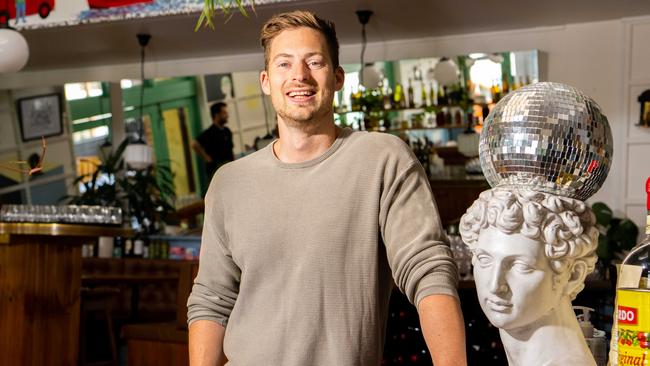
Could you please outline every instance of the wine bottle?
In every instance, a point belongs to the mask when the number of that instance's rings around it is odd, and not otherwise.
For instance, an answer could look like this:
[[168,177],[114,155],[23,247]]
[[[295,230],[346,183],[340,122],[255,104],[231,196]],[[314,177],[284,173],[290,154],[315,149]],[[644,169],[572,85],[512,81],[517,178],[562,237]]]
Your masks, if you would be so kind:
[[502,95],[504,96],[510,92],[510,88],[509,77],[505,72],[502,77]]
[[426,86],[423,81],[421,84],[421,102],[420,107],[424,108],[427,107],[427,102],[428,98],[427,93]]
[[132,257],[133,255],[133,243],[132,239],[128,238],[127,238],[124,243],[124,248],[123,257]]
[[411,108],[415,108],[414,94],[413,85],[413,81],[411,80],[409,80],[409,84],[407,90],[408,107]]
[[650,231],[650,177],[646,180],[647,210],[645,236],[630,252],[622,262],[617,284],[616,304],[609,359],[610,365],[647,365],[650,360]]
[[401,85],[402,84],[397,83],[395,87],[395,90],[393,96],[394,103],[394,107],[397,109],[404,108],[405,105],[404,100],[404,96],[403,89]]

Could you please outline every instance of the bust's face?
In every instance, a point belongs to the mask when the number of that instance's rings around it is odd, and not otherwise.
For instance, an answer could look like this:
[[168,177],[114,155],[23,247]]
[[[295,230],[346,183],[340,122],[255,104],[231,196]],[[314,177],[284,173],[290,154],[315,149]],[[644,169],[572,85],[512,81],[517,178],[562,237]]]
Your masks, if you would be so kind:
[[560,289],[564,286],[558,284],[557,289],[553,289],[553,273],[549,262],[544,253],[544,245],[539,241],[528,238],[520,234],[507,235],[494,227],[490,227],[481,231],[473,256],[474,274],[477,292],[481,307],[489,320],[494,326],[506,330],[512,330],[531,324],[558,306],[561,295]]

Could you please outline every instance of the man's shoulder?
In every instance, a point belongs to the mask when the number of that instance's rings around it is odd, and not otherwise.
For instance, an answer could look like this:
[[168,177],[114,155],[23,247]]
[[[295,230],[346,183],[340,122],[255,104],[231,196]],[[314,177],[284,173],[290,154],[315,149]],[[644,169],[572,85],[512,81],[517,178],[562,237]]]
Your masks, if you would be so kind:
[[198,135],[197,139],[201,139],[211,135],[212,134],[214,134],[215,125],[210,125],[209,127],[205,129]]
[[365,153],[373,154],[377,156],[387,155],[392,156],[410,156],[411,151],[408,145],[399,137],[388,133],[378,132],[353,132],[350,137],[352,149]]
[[234,179],[238,179],[250,174],[252,174],[265,165],[268,164],[268,151],[264,148],[225,164],[220,167],[216,173],[225,178]]

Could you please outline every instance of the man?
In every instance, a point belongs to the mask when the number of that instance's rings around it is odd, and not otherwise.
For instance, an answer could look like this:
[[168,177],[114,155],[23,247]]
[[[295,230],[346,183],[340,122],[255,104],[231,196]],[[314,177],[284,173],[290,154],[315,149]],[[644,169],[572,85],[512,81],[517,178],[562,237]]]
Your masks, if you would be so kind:
[[436,366],[466,364],[463,322],[456,291],[457,270],[444,236],[429,186],[423,170],[407,146],[396,137],[386,134],[359,132],[339,128],[334,124],[332,106],[334,92],[342,87],[345,74],[338,61],[338,45],[333,24],[306,12],[296,11],[275,16],[264,25],[261,36],[266,66],[259,76],[264,93],[270,96],[278,117],[279,139],[266,147],[219,170],[208,190],[199,270],[188,304],[190,360],[192,365],[222,365],[226,358],[233,365],[300,365],[375,366],[381,363],[388,304],[393,280],[418,308],[424,335]]
[[225,126],[228,122],[228,116],[227,105],[222,102],[217,102],[212,105],[210,109],[213,124],[199,135],[192,143],[192,147],[202,158],[206,163],[206,170],[208,179],[210,179],[214,173],[221,165],[234,160],[233,149],[232,134],[229,128]]

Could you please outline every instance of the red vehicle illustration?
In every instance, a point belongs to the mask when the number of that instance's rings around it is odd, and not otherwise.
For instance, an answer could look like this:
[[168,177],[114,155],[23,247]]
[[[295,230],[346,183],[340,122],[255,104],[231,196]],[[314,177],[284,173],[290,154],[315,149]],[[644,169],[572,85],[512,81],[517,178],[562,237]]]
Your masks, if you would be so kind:
[[[55,7],[55,0],[25,0],[25,15],[38,14],[42,18],[46,18]],[[0,0],[0,24],[8,24],[9,19],[14,19],[16,15],[16,7],[15,0]]]
[[154,0],[88,0],[88,4],[91,9],[100,9],[111,8],[130,5],[138,3],[148,3]]

